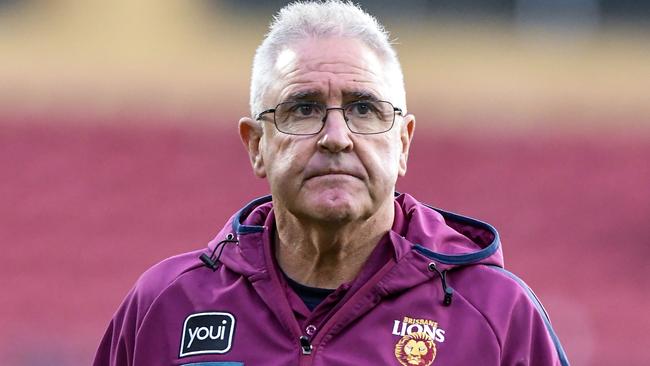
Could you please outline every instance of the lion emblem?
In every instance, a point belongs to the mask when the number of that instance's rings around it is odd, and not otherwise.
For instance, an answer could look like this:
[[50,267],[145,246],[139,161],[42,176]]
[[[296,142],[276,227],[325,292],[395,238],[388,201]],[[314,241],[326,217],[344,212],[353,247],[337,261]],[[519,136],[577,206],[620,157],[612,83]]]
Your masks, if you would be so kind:
[[426,332],[415,332],[401,338],[395,346],[395,355],[398,361],[404,366],[428,366],[432,364],[436,355],[436,347],[433,341]]

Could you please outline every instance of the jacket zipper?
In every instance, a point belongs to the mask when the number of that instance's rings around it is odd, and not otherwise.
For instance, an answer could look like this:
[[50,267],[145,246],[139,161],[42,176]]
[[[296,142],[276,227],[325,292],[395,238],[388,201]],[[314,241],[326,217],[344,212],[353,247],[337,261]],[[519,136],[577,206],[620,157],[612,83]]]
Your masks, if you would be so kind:
[[312,345],[310,339],[306,336],[302,335],[299,339],[302,353],[302,355],[311,355],[312,351]]
[[338,323],[339,319],[348,313],[347,307],[361,297],[367,296],[372,293],[375,293],[373,297],[377,296],[375,289],[379,281],[378,279],[383,277],[388,272],[393,269],[396,263],[390,262],[383,267],[365,284],[352,295],[341,308],[337,309],[334,313],[330,313],[328,317],[324,321],[323,326],[316,330],[314,334],[310,335],[302,335],[299,339],[301,347],[301,351],[300,366],[304,366],[311,365],[314,355],[314,351],[313,341],[319,342],[329,331],[332,326]]
[[302,335],[299,339],[300,349],[301,347],[301,352],[299,364],[301,366],[308,366],[312,364],[313,356],[313,347],[310,339],[307,335]]

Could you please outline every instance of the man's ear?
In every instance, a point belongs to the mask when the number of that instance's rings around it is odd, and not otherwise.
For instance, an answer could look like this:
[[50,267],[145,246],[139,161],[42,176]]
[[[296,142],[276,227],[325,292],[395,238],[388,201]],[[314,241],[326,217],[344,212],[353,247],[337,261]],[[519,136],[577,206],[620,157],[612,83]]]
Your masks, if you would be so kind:
[[239,131],[240,137],[248,153],[254,172],[258,177],[262,178],[266,177],[266,173],[260,147],[261,141],[263,134],[262,126],[256,121],[248,117],[244,117],[239,120]]
[[408,157],[410,145],[413,137],[415,126],[415,116],[411,114],[407,114],[403,119],[400,130],[400,137],[402,148],[400,156],[399,165],[399,171],[398,169],[399,176],[403,176],[406,174]]

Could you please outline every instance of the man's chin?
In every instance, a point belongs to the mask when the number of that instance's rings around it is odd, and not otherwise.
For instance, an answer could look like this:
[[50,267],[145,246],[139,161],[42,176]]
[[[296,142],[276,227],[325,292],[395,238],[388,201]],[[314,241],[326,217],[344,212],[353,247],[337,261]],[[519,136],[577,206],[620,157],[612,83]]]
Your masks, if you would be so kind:
[[355,197],[351,194],[340,194],[334,195],[315,197],[304,201],[303,210],[304,214],[312,220],[328,223],[342,224],[346,222],[351,222],[357,219],[363,215],[360,208],[363,206],[359,201],[360,197]]

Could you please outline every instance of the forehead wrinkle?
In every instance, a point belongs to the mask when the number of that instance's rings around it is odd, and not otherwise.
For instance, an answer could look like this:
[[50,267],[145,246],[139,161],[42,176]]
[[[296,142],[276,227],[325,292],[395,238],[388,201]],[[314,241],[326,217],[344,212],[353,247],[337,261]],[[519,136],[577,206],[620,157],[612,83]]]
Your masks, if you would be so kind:
[[316,99],[322,96],[323,95],[322,91],[321,91],[317,89],[308,89],[306,90],[300,90],[290,93],[287,97],[288,100],[315,99]]
[[[312,97],[317,97],[323,94],[322,88],[319,88],[313,85],[316,83],[314,80],[307,80],[303,81],[292,81],[287,85],[286,85],[279,90],[278,96],[281,102],[292,99]],[[305,88],[301,87],[303,85],[310,85],[310,87]]]
[[[371,79],[374,78],[378,80],[383,79],[380,77],[376,73],[357,67],[353,67],[359,71],[367,71],[365,72],[358,72],[346,70],[346,71],[329,70],[325,70],[318,68],[301,68],[297,67],[287,71],[277,70],[282,74],[284,78],[300,78],[302,74],[319,73],[336,76],[348,77],[352,78],[357,77],[362,77]],[[347,69],[351,68],[346,66]],[[365,74],[371,74],[369,75],[363,75]]]
[[[345,71],[329,67],[321,68],[323,67],[308,68],[308,72],[318,72],[330,74],[345,77],[359,77],[378,80],[382,79],[379,74],[371,70],[371,68],[366,68],[347,64],[343,64]],[[334,64],[328,63],[330,65]]]
[[[331,99],[335,93],[336,96],[355,93],[360,91],[379,99],[383,94],[378,92],[387,86],[385,78],[380,76],[375,72],[376,68],[355,65],[345,60],[308,60],[302,59],[295,59],[282,70],[278,70],[280,80],[284,79],[286,84],[278,91],[279,102],[288,100],[295,95],[311,90],[318,91],[322,96],[313,93],[314,100],[321,97]],[[338,85],[340,80],[344,85],[340,91],[332,89]],[[345,87],[346,83],[358,84]],[[304,85],[311,85],[311,87],[302,89]],[[365,62],[365,64],[372,64],[372,62]],[[324,76],[324,80],[318,80]]]
[[[296,77],[292,79],[288,77],[287,84],[281,89],[284,90],[297,86],[308,84],[319,85],[323,85],[325,81],[321,80],[316,80],[309,78],[309,74]],[[386,85],[383,81],[374,80],[370,80],[363,78],[354,78],[354,76],[359,76],[355,74],[344,74],[349,76],[352,78],[349,80],[342,80],[343,83],[351,83],[365,85]],[[327,87],[331,88],[333,82],[340,81],[332,78],[327,78]],[[353,91],[358,90],[354,86],[347,88],[341,88],[344,90],[348,90]],[[314,90],[319,90],[318,86],[311,89]],[[365,90],[366,88],[359,88],[361,91]],[[367,89],[375,89],[373,88],[368,88]],[[340,75],[345,75],[343,74],[337,74]]]
[[295,67],[287,71],[279,70],[282,73],[284,73],[284,77],[287,78],[295,77],[293,76],[298,73],[298,74],[302,71],[300,67],[295,66]]
[[379,74],[372,69],[376,68],[359,66],[343,61],[324,61],[306,62],[303,64],[298,60],[289,65],[283,70],[278,70],[285,80],[292,84],[294,82],[292,78],[300,79],[312,73],[325,74],[338,77],[349,78],[356,82],[366,82],[370,83],[375,82],[384,84],[385,80],[384,76]]
[[289,92],[288,90],[300,85],[309,85],[314,83],[310,81],[295,83],[285,88],[280,92],[281,102],[292,100],[303,100],[307,99],[320,100],[331,99],[335,97],[341,96],[343,101],[367,99],[381,100],[383,96],[375,87],[374,82],[364,81],[354,81],[361,85],[341,88],[340,90],[332,87],[332,80],[327,80],[328,85],[326,90],[316,87],[311,86],[306,89],[300,89]]

